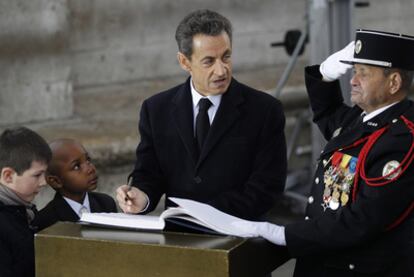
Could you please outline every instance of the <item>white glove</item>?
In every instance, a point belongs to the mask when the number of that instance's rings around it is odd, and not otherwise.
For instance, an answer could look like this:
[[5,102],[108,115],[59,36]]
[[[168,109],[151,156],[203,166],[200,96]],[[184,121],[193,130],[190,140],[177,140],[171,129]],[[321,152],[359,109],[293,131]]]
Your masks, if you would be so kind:
[[274,224],[267,222],[240,221],[231,223],[233,226],[238,229],[239,232],[244,234],[241,236],[248,237],[255,237],[259,236],[264,238],[269,241],[277,245],[286,246],[285,233],[285,227]]
[[258,235],[273,243],[277,245],[286,246],[285,233],[285,227],[270,223],[266,222],[258,222],[256,225],[256,231]]
[[352,68],[352,64],[346,64],[339,61],[342,60],[352,60],[354,52],[355,43],[352,40],[346,47],[339,51],[331,55],[320,65],[319,70],[323,77],[323,81],[332,81],[336,80],[340,77],[345,74],[348,69]]

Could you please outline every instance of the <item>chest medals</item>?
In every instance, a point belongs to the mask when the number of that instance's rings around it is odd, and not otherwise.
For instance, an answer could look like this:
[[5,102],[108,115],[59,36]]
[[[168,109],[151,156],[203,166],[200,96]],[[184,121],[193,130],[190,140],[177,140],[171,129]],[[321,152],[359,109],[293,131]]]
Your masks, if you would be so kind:
[[337,210],[339,207],[344,206],[348,203],[356,169],[358,159],[349,155],[339,152],[335,152],[326,164],[325,168],[329,166],[324,172],[324,183],[325,185],[322,200],[323,198],[323,203],[321,204],[324,210],[328,209]]

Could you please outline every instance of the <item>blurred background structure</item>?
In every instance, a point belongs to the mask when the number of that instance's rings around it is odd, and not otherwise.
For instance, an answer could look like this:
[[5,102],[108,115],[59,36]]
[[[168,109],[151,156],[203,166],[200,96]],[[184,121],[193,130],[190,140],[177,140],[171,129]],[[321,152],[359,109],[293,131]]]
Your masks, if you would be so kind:
[[[114,189],[124,182],[133,165],[136,145],[139,141],[137,126],[140,107],[143,100],[152,95],[184,81],[186,75],[178,65],[176,58],[177,48],[174,37],[175,29],[180,20],[189,12],[202,7],[218,11],[230,19],[233,25],[233,57],[235,78],[251,86],[277,96],[284,103],[287,120],[286,133],[289,144],[289,173],[287,198],[280,201],[295,215],[300,216],[306,203],[306,195],[318,150],[324,143],[316,129],[312,127],[303,80],[303,67],[309,64],[319,63],[331,53],[343,47],[352,39],[356,28],[375,29],[414,35],[414,0],[377,0],[365,1],[343,0],[226,0],[184,0],[180,1],[158,0],[105,0],[95,1],[73,0],[0,0],[0,131],[12,126],[25,125],[39,132],[48,140],[60,137],[70,137],[80,140],[91,154],[98,167],[100,178],[98,190],[114,196]],[[53,197],[52,189],[45,189],[36,200],[40,208]],[[296,50],[297,58],[294,51],[298,41],[304,43],[304,48]],[[344,78],[342,85],[346,89],[349,80]],[[272,43],[283,47],[277,48],[271,47]]]

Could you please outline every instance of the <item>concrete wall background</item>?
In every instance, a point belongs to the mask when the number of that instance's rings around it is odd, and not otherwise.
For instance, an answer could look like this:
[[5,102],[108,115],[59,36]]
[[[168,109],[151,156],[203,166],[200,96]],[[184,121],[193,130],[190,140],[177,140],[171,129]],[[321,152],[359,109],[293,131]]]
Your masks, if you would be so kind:
[[[85,86],[129,81],[140,79],[150,79],[173,75],[183,74],[176,61],[177,48],[174,37],[176,27],[181,19],[189,12],[199,8],[207,8],[214,9],[228,17],[232,21],[234,28],[234,53],[235,69],[250,68],[266,65],[270,65],[288,61],[284,51],[279,51],[269,47],[270,42],[283,38],[285,29],[302,27],[305,8],[305,1],[284,1],[258,0],[246,1],[234,0],[222,1],[218,0],[204,1],[171,1],[167,0],[147,1],[122,0],[114,2],[109,0],[85,2],[81,0],[69,1],[69,8],[72,14],[70,42],[70,48],[72,57],[73,81],[75,86]],[[288,14],[295,16],[284,16]]]
[[113,1],[109,0],[94,1],[72,0],[1,0],[0,5],[0,92],[0,125],[4,125],[66,118],[74,116],[73,97],[73,89],[92,86],[124,83],[133,81],[159,78],[183,74],[176,61],[177,49],[174,38],[175,27],[183,16],[193,10],[200,8],[209,8],[217,10],[229,18],[234,23],[235,63],[235,70],[246,69],[286,62],[288,58],[282,50],[273,49],[269,47],[270,42],[283,39],[285,29],[302,27],[305,8],[305,1],[250,1],[230,0],[225,2],[217,0],[208,1],[126,0]]
[[[286,64],[288,57],[283,49],[275,49],[268,46],[272,42],[282,40],[287,29],[302,28],[305,24],[306,7],[310,2],[329,3],[329,0],[253,0],[249,1],[237,0],[220,1],[182,0],[177,1],[161,0],[120,0],[116,1],[106,0],[95,1],[73,0],[0,0],[0,125],[74,117],[73,94],[78,88],[119,84],[142,80],[154,79],[183,74],[176,61],[176,47],[174,36],[176,26],[183,16],[193,10],[200,8],[214,9],[228,17],[234,25],[234,70],[238,71]],[[376,0],[371,2],[370,7],[356,10],[354,15],[355,27],[361,27],[414,34],[414,0]],[[306,52],[302,62],[307,60]]]
[[370,0],[370,7],[358,9],[355,13],[354,19],[356,28],[362,28],[387,31],[392,32],[401,33],[414,36],[414,0],[398,0],[394,1],[380,0]]
[[8,0],[0,0],[0,124],[5,124],[63,118],[73,115],[73,107],[72,82],[70,76],[71,68],[67,61],[68,16],[66,4],[64,0],[55,1],[51,0],[12,1]]

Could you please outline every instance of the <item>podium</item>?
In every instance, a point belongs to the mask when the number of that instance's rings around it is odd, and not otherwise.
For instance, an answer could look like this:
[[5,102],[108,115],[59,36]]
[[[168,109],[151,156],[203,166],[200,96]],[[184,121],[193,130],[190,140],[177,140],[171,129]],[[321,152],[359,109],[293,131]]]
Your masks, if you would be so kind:
[[95,277],[113,276],[180,277],[202,277],[206,276],[217,277],[224,277],[263,276],[288,260],[287,250],[283,247],[276,246],[260,238],[253,238],[247,239],[230,236],[209,235],[173,232],[155,232],[100,228],[83,226],[76,223],[67,223],[59,222],[35,235],[36,277],[67,276],[82,276]]

